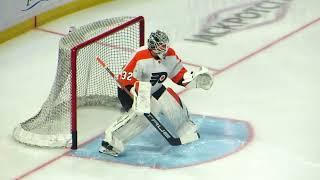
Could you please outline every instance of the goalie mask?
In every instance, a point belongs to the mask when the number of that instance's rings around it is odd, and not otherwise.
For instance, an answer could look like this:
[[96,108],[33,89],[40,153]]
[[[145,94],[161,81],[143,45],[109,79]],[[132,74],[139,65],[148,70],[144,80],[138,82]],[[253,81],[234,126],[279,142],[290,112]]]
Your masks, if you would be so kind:
[[158,30],[156,32],[152,32],[149,37],[148,40],[148,49],[149,49],[155,53],[160,59],[164,59],[168,50],[169,46],[169,39],[167,35],[163,32]]

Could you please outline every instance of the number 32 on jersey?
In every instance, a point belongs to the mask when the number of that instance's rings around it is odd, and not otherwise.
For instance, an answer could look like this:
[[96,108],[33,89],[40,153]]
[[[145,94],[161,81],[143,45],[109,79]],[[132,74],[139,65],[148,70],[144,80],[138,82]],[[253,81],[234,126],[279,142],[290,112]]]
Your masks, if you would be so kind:
[[121,74],[121,78],[122,80],[126,80],[131,81],[133,76],[133,74],[134,73],[130,72],[123,71]]

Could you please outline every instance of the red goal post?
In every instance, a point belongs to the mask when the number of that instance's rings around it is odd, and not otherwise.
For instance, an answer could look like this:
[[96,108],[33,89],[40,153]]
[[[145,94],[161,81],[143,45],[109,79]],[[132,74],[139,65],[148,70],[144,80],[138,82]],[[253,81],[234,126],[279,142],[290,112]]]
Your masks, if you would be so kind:
[[144,44],[145,23],[143,16],[137,17],[117,17],[94,22],[80,27],[70,33],[62,38],[59,43],[59,52],[57,72],[55,80],[48,97],[42,106],[40,111],[33,117],[21,123],[14,129],[13,134],[14,138],[18,141],[26,144],[44,147],[60,147],[71,146],[72,149],[77,149],[77,108],[83,106],[107,106],[112,107],[115,103],[119,103],[117,97],[117,86],[110,75],[105,72],[96,61],[97,56],[101,57],[107,61],[110,68],[116,73],[120,73],[122,68],[129,60],[135,50]]

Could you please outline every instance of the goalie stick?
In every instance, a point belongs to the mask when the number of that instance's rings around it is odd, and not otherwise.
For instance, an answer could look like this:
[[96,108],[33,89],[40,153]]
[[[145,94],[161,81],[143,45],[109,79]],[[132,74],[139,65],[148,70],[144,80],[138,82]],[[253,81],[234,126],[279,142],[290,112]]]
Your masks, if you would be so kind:
[[[189,141],[187,140],[182,140],[179,138],[175,138],[158,120],[151,112],[149,113],[144,113],[144,115],[149,121],[158,131],[168,142],[170,145],[175,146],[187,143]],[[112,77],[125,92],[132,98],[133,98],[133,95],[117,80],[113,72],[109,69],[107,65],[100,57],[96,57],[96,59],[99,63]]]

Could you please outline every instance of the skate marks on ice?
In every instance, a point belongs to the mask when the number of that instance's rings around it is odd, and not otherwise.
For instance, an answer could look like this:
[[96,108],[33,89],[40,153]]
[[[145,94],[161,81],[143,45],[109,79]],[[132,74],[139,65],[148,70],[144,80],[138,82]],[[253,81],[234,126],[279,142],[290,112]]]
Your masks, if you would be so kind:
[[226,157],[244,148],[251,140],[253,136],[253,132],[249,123],[245,121],[199,115],[191,115],[191,117],[195,123],[199,126],[200,138],[198,141],[188,144],[177,146],[170,146],[160,134],[151,125],[141,134],[128,143],[124,152],[117,157],[109,156],[98,152],[103,135],[98,137],[74,151],[72,151],[67,155],[71,156],[98,160],[110,162],[119,163],[136,166],[141,166],[162,169],[168,169],[185,167],[212,161]]

